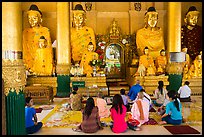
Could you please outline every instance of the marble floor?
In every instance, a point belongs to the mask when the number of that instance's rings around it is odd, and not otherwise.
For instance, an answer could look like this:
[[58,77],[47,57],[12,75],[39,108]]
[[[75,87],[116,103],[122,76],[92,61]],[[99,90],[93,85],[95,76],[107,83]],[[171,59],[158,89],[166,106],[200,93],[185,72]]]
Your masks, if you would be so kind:
[[[34,134],[32,135],[172,135],[169,131],[164,128],[163,125],[142,125],[141,129],[143,129],[141,131],[137,131],[127,130],[127,132],[118,134],[112,132],[109,127],[104,127],[104,129],[99,131],[95,133],[89,134],[81,132],[75,132],[70,128],[54,128],[56,127],[51,128],[47,128],[43,127],[41,130]],[[192,96],[192,102],[182,102],[182,112],[186,123],[200,132],[202,136],[202,96]],[[52,110],[42,110],[42,112],[41,113],[37,113],[38,119],[38,121],[44,120],[42,119],[49,114]],[[54,101],[51,105],[55,106],[61,102],[61,101],[66,98],[54,98]],[[152,117],[154,117],[156,121],[160,119],[160,117],[154,113],[155,116]],[[150,114],[150,115],[151,116],[153,113]],[[197,135],[199,134],[194,134]]]

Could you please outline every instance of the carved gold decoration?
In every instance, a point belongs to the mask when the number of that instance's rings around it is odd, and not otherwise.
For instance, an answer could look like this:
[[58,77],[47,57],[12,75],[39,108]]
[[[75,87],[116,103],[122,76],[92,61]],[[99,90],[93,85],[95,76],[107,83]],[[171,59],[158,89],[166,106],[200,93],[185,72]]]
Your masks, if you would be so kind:
[[141,11],[141,2],[135,2],[134,5],[136,11]]
[[181,75],[183,72],[183,63],[177,62],[170,62],[172,63],[168,63],[167,66],[167,73],[170,74],[174,74]]
[[68,64],[62,63],[64,64],[57,64],[56,69],[57,74],[60,75],[69,75],[70,73],[71,63],[70,65]]
[[17,94],[25,87],[26,83],[26,72],[24,64],[22,59],[12,60],[7,59],[3,59],[2,62],[2,78],[4,79],[5,85],[5,92],[4,92],[6,96],[8,95],[9,91],[14,92],[15,92],[16,90]]
[[111,27],[109,31],[110,39],[117,39],[121,38],[121,30],[119,26],[117,20],[116,22],[115,17],[112,22]]
[[92,9],[92,2],[87,2],[85,3],[86,11],[91,11]]

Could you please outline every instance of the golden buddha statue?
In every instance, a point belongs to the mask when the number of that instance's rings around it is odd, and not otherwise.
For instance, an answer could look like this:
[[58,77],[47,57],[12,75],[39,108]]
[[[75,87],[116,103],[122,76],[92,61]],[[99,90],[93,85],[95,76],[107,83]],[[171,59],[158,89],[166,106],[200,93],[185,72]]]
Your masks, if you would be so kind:
[[187,63],[188,66],[190,66],[191,62],[189,54],[186,52],[188,51],[187,47],[183,47],[182,49],[182,53],[183,51],[185,54],[185,58],[184,67]]
[[156,73],[157,75],[161,75],[165,74],[165,72],[161,65],[160,64],[157,68],[157,72]]
[[148,47],[145,47],[144,50],[144,55],[140,56],[139,61],[139,65],[143,64],[146,69],[151,65],[153,67],[155,67],[153,58],[154,57],[150,56]]
[[198,25],[197,26],[199,16],[199,12],[197,10],[195,6],[191,6],[188,10],[188,11],[185,16],[184,20],[185,24],[182,26],[181,31],[181,48],[185,48],[184,47],[188,48],[188,52],[187,52],[189,55],[191,60],[195,60],[195,59],[199,53],[202,49],[202,27]]
[[202,75],[202,56],[200,53],[193,62],[189,70],[190,72],[189,71],[190,77],[201,77]]
[[147,68],[146,73],[146,75],[149,76],[155,76],[155,68],[151,65]]
[[42,14],[41,12],[36,5],[31,5],[29,10],[27,13],[28,20],[30,25],[30,28],[28,28],[24,29],[23,34],[23,57],[24,63],[26,67],[26,71],[27,70],[32,72],[32,70],[36,53],[36,50],[39,48],[38,41],[40,38],[40,36],[44,36],[47,41],[47,48],[48,48],[52,47],[51,42],[50,32],[48,28],[41,25],[42,21]]
[[94,53],[94,46],[92,42],[90,42],[87,47],[87,48],[86,52],[85,50],[82,56],[81,62],[80,63],[80,67],[83,68],[83,73],[86,74],[87,77],[90,77],[91,75],[92,72],[93,74],[93,68],[90,64],[90,61],[97,60],[98,60],[98,55],[95,51]]
[[155,61],[155,64],[157,69],[157,73],[162,74],[160,73],[165,73],[166,71],[167,60],[166,56],[166,52],[163,48],[160,52],[160,56],[157,57]]
[[183,69],[183,79],[189,79],[190,78],[189,75],[189,68],[188,64],[185,64],[184,68]]
[[154,7],[150,7],[146,13],[145,14],[145,27],[141,29],[138,30],[136,36],[136,41],[137,49],[139,56],[143,55],[143,49],[147,46],[149,49],[149,54],[154,58],[152,59],[156,59],[157,56],[159,56],[161,50],[166,48],[165,47],[164,45],[163,30],[159,27],[157,27],[158,17],[158,13]]
[[83,9],[82,5],[78,4],[75,7],[74,11],[73,9],[73,27],[71,29],[71,47],[72,61],[79,63],[80,62],[82,58],[82,54],[87,50],[86,47],[89,43],[90,42],[92,42],[94,47],[93,51],[95,51],[96,47],[95,36],[93,29],[89,27],[85,26],[86,14],[84,10]]
[[202,55],[199,54],[194,61],[195,71],[194,72],[194,76],[201,77],[202,75]]
[[[140,56],[139,61],[139,66],[137,71],[133,76],[133,77],[135,76],[139,76],[137,75],[141,76],[144,76],[144,74],[150,76],[151,75],[155,75],[156,70],[156,66],[155,68],[153,57],[149,55],[149,51],[148,47],[145,47],[144,50],[144,55]],[[146,70],[146,74],[145,73]]]
[[33,66],[31,70],[32,70],[34,75],[45,76],[50,76],[52,75],[54,70],[53,69],[53,54],[52,47],[47,47],[47,41],[44,36],[41,36],[39,40],[39,47],[36,51],[35,58],[34,57],[34,62]]

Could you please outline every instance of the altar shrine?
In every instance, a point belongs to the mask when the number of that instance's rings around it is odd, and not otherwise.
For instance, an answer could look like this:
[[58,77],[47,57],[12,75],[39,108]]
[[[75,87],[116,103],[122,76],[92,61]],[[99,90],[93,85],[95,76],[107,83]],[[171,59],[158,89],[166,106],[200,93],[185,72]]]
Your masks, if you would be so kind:
[[[25,121],[23,119],[24,115],[18,115],[24,112],[24,103],[25,96],[33,96],[37,102],[41,102],[52,103],[54,98],[58,97],[63,98],[69,97],[73,90],[73,85],[79,88],[78,92],[85,97],[96,96],[98,92],[102,92],[104,96],[113,96],[120,93],[120,89],[125,89],[127,95],[131,86],[135,84],[136,80],[140,80],[140,84],[152,98],[153,92],[157,87],[160,80],[164,82],[164,87],[170,90],[177,90],[185,81],[189,81],[192,95],[202,95],[202,53],[200,44],[202,40],[202,3],[198,2],[97,2],[56,2],[2,2],[2,77],[4,88],[5,100],[10,100],[6,103],[7,115],[13,114],[18,117],[11,119],[7,119],[8,129],[7,134],[24,134],[25,130],[21,130]],[[13,119],[20,119],[19,127],[11,127]],[[197,48],[184,44],[193,39],[197,41],[194,44]],[[11,107],[19,103],[19,108]],[[188,53],[190,58],[185,59]],[[182,51],[183,48],[187,50]]]

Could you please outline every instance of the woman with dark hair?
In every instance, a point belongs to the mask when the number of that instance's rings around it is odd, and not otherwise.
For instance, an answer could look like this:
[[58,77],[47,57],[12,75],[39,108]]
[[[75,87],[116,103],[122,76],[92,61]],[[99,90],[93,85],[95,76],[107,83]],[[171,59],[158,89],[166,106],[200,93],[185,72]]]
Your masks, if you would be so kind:
[[99,113],[98,108],[99,107],[95,106],[94,99],[91,97],[89,97],[86,102],[86,105],[83,111],[82,112],[83,116],[82,123],[75,129],[73,128],[74,132],[75,131],[81,132],[80,131],[87,133],[94,133],[98,131],[100,129],[102,129],[100,125]]
[[164,87],[164,85],[163,81],[158,81],[158,87],[154,92],[154,96],[156,99],[157,100],[153,100],[153,104],[156,106],[157,106],[161,107],[162,105],[165,106],[167,106],[165,105],[169,102],[167,98],[167,91]]
[[167,124],[180,125],[182,122],[182,106],[179,99],[178,100],[177,92],[174,90],[170,90],[167,94],[169,98],[170,102],[166,105],[166,110],[164,114],[163,114],[161,118],[163,119],[161,119],[162,121],[158,123],[160,124]]
[[111,114],[111,118],[113,121],[113,125],[110,126],[111,130],[115,133],[121,133],[126,131],[128,126],[126,121],[125,120],[127,109],[123,102],[121,95],[117,94],[113,97],[112,107],[110,109]]

